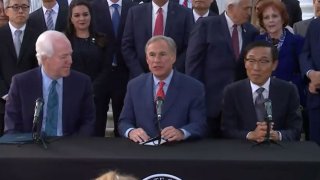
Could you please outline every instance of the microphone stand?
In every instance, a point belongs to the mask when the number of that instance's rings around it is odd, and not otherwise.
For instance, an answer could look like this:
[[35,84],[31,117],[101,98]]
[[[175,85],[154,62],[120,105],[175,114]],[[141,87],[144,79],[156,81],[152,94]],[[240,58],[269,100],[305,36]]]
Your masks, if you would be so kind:
[[42,144],[43,148],[45,149],[49,148],[47,146],[47,142],[45,138],[45,133],[41,133],[41,126],[39,122],[40,121],[34,121],[36,122],[32,125],[34,126],[32,134],[33,142],[36,144]]
[[267,130],[264,141],[254,144],[253,147],[257,146],[266,145],[271,146],[269,145],[274,144],[278,146],[283,147],[281,144],[276,141],[272,140],[271,137],[271,133],[270,135],[271,130],[272,116],[273,115],[267,115],[269,116],[265,117],[265,121],[267,125]]

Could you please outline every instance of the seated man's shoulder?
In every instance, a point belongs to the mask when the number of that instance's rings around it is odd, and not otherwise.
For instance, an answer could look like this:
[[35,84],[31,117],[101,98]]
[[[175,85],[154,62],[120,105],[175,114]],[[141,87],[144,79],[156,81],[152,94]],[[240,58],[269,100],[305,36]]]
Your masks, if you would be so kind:
[[84,81],[88,81],[89,80],[90,82],[90,77],[87,75],[81,72],[75,71],[76,70],[72,70],[71,69],[70,74],[67,78],[68,78],[68,77],[72,79]]

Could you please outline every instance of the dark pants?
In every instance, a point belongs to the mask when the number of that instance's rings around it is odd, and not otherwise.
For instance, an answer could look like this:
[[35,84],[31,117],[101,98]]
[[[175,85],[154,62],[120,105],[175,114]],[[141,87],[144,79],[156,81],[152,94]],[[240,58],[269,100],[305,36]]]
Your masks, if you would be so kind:
[[125,69],[119,69],[113,68],[110,76],[103,85],[94,87],[95,94],[96,116],[96,136],[104,137],[105,133],[107,117],[107,113],[109,109],[109,104],[111,99],[112,106],[114,125],[114,133],[115,137],[119,137],[118,128],[118,120],[121,112],[126,91],[126,87],[128,82],[128,71]]
[[208,134],[208,137],[213,138],[220,138],[222,137],[221,126],[221,113],[218,113],[220,114],[216,117],[207,117]]

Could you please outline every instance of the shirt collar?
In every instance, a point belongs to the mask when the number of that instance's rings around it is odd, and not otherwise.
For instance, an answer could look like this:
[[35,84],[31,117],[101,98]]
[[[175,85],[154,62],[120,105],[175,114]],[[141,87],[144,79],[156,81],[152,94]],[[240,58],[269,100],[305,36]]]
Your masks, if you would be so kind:
[[195,21],[196,21],[201,17],[207,17],[209,14],[209,10],[202,16],[200,16],[193,8],[193,13]]
[[[162,8],[162,12],[165,13],[168,11],[168,6],[169,0],[160,8]],[[155,15],[158,11],[158,10],[160,7],[152,1],[152,5]]]
[[112,4],[118,4],[121,8],[122,2],[122,0],[119,0],[119,1],[115,3],[110,0],[107,0],[109,6],[110,8]]
[[[56,1],[56,3],[52,8],[53,12],[56,14],[58,14],[59,9],[59,5]],[[48,9],[43,6],[42,7],[44,15]]]
[[[53,80],[53,79],[48,76],[44,70],[42,66],[41,68],[41,72],[44,85],[43,83],[43,85],[48,88],[49,88],[50,85]],[[56,80],[57,82],[57,84],[62,85],[63,78],[60,78]]]
[[[170,74],[167,76],[168,77],[161,81],[165,82],[165,85],[169,85],[171,81],[173,74],[173,70],[171,70]],[[153,75],[154,85],[157,86],[160,81],[158,78]]]
[[25,23],[21,28],[18,29],[12,25],[10,21],[8,22],[10,23],[8,23],[12,34],[15,34],[13,33],[17,30],[21,30],[23,33],[25,31],[26,25]]
[[270,76],[267,81],[261,86],[259,86],[255,84],[251,81],[250,82],[251,87],[252,91],[252,93],[255,93],[257,89],[260,89],[258,88],[263,87],[267,93],[268,91],[269,93],[270,80]]

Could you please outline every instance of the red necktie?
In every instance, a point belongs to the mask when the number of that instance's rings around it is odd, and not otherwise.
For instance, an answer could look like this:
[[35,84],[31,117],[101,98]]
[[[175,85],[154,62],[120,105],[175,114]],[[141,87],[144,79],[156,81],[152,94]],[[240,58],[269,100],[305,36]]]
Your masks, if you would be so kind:
[[159,8],[157,14],[158,12],[158,14],[156,18],[154,32],[153,34],[154,36],[159,35],[163,35],[163,19],[162,8]]
[[237,26],[236,24],[233,25],[232,38],[232,43],[235,56],[238,61],[239,53],[239,40]]
[[159,84],[158,91],[157,89],[156,97],[161,97],[164,101],[165,95],[163,88],[163,87],[165,83],[162,81],[160,81]]
[[188,0],[184,0],[182,5],[185,7],[188,7]]

